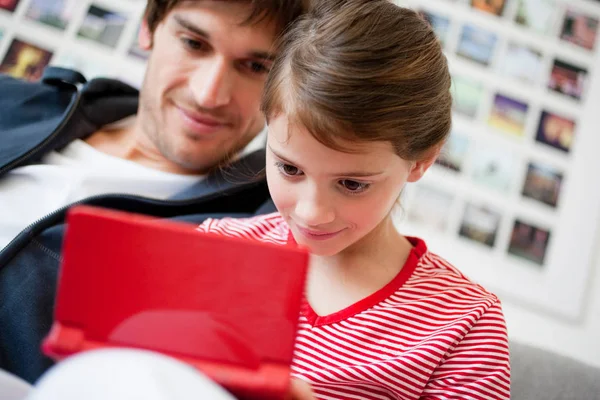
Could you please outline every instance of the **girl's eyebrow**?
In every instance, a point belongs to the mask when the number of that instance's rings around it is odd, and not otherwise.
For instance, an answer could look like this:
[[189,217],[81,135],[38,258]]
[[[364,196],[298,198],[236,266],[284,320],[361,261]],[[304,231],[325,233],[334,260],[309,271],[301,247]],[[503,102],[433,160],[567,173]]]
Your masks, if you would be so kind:
[[[362,171],[354,171],[356,172],[333,173],[328,175],[339,177],[373,177],[378,175],[382,175],[385,171],[368,172]],[[273,150],[273,149],[269,144],[268,147],[273,154],[279,159],[284,162],[294,166],[301,170],[305,170],[302,166],[297,163],[290,160]]]
[[357,171],[358,172],[353,172],[339,173],[331,174],[332,176],[353,177],[373,177],[384,174],[384,171],[371,172]]
[[277,158],[286,163],[293,165],[298,168],[302,170],[304,169],[299,164],[288,159],[283,156],[277,152],[269,145],[266,146],[270,149],[270,150]]

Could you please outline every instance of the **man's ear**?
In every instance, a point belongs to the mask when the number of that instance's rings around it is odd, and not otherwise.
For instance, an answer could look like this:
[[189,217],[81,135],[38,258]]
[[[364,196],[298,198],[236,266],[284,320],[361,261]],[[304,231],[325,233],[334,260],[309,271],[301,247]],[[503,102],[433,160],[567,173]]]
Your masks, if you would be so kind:
[[144,15],[142,20],[138,34],[138,45],[140,49],[147,51],[151,50],[152,46],[153,39],[152,34],[149,29],[147,21]]
[[420,160],[414,161],[409,174],[407,181],[410,182],[414,182],[418,181],[433,164],[436,160],[440,154],[443,144],[441,144],[436,146],[427,152]]

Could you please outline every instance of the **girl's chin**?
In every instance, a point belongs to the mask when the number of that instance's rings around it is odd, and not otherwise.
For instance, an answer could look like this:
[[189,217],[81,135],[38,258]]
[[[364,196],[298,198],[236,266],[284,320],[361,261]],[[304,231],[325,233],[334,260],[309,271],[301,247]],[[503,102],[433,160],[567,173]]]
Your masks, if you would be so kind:
[[334,256],[338,254],[342,251],[338,246],[328,246],[320,245],[312,243],[308,243],[305,241],[297,241],[298,244],[309,251],[310,254],[315,256],[326,257]]

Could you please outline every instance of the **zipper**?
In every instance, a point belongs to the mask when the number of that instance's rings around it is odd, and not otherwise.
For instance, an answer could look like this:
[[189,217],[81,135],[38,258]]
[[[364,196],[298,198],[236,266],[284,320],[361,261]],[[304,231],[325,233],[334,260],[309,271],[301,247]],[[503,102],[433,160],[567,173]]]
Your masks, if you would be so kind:
[[[108,194],[91,196],[64,206],[31,223],[9,242],[0,252],[0,270],[12,256],[23,247],[11,249],[17,242],[23,240],[22,236],[27,232],[27,236],[31,238],[35,236],[48,227],[47,222],[64,213],[70,208],[79,205],[90,203],[94,203],[99,200],[109,199],[114,200],[126,200],[142,202],[146,204],[157,206],[177,206],[181,207],[194,205],[200,201],[207,202],[212,200],[225,194],[230,195],[238,192],[252,186],[256,186],[259,182],[248,182],[245,184],[229,188],[224,191],[217,191],[200,197],[182,200],[159,200],[146,197],[128,194]],[[57,222],[49,224],[52,225]]]
[[70,120],[78,106],[80,102],[82,95],[82,89],[77,89],[75,99],[73,99],[69,109],[59,125],[56,128],[40,145],[30,150],[22,156],[0,168],[0,177],[6,171],[12,169],[16,165],[28,158],[35,153],[40,151],[44,149],[60,132]]
[[[26,227],[7,244],[0,252],[0,268],[4,264],[3,260],[8,253],[13,244],[20,240],[24,232],[32,231],[35,226],[49,220],[75,206],[84,204],[96,200],[100,200],[104,198],[109,198],[117,200],[120,199],[126,199],[144,201],[152,202],[153,199],[137,196],[125,194],[116,194],[112,195],[101,195],[91,196],[64,206],[38,219]],[[36,233],[30,232],[34,235]]]

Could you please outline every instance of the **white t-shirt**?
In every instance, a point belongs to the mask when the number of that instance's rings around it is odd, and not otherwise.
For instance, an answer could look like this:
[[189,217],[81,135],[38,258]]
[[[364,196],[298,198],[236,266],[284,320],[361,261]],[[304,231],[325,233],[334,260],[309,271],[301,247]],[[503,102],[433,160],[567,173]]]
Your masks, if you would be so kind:
[[119,158],[100,152],[81,140],[76,140],[59,152],[53,151],[43,158],[40,164],[19,167],[11,171],[0,180],[0,250],[4,248],[16,235],[33,222],[64,206],[91,196],[106,194],[132,194],[158,199],[165,199],[181,191],[199,181],[203,177],[173,174],[146,167],[131,161]]

